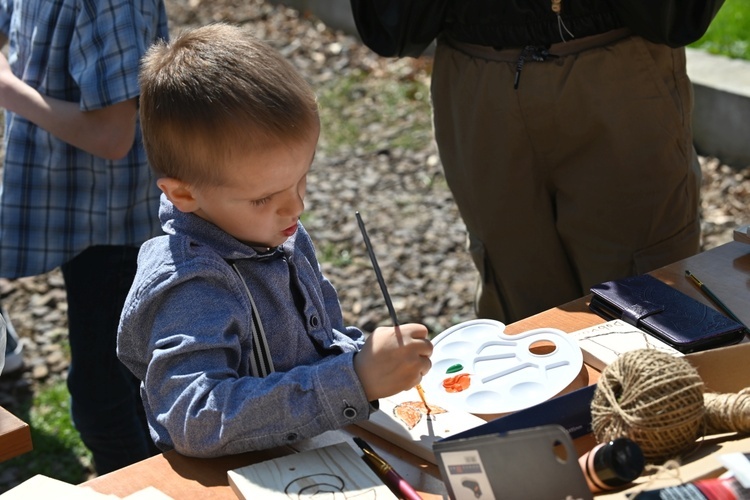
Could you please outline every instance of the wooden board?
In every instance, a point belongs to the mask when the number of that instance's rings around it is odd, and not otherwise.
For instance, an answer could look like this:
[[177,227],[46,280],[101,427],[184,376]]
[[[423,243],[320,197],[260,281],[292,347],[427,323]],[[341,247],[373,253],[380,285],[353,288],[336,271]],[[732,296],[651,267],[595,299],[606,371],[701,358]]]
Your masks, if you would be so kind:
[[102,494],[88,488],[76,486],[41,474],[37,474],[15,487],[0,495],[3,500],[55,499],[56,500],[107,500],[117,499],[118,497]]
[[[412,389],[387,398],[380,399],[380,409],[371,415],[369,420],[358,422],[357,425],[434,464],[437,463],[431,446],[435,441],[456,433],[461,432],[485,423],[485,420],[469,413],[450,411],[435,406],[430,403],[429,393],[425,394],[427,401],[433,411],[427,416],[416,389]],[[405,415],[405,419],[398,416],[398,414]]]
[[29,426],[24,422],[0,406],[0,462],[10,459],[32,450],[32,440]]
[[344,442],[270,460],[228,471],[229,484],[240,499],[287,500],[291,498],[342,498],[362,500],[393,499],[397,498],[370,468],[350,444]]

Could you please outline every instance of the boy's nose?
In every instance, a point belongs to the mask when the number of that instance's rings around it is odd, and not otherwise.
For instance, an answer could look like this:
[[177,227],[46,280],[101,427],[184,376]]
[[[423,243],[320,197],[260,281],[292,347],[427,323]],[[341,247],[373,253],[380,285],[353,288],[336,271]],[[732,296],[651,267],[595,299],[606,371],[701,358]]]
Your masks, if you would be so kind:
[[295,191],[296,192],[291,192],[286,201],[282,206],[280,211],[280,215],[287,216],[291,215],[294,216],[300,216],[304,209],[304,201],[301,195]]

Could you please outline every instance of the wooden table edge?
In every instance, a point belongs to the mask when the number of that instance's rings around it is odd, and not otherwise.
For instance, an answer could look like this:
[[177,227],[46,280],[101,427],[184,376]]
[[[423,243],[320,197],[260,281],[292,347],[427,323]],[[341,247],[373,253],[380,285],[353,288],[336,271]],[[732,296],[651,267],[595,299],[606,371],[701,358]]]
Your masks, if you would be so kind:
[[32,450],[33,446],[30,429],[29,425],[5,409],[0,406],[0,462],[19,456]]

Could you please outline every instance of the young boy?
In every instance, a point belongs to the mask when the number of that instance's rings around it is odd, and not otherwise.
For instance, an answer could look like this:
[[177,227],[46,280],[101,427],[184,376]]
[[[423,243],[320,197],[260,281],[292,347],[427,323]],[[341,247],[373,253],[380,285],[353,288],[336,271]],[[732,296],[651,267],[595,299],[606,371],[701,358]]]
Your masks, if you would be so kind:
[[163,193],[159,216],[166,236],[154,238],[141,247],[137,276],[123,311],[118,339],[118,356],[142,382],[141,390],[154,441],[163,450],[174,449],[185,455],[210,457],[286,445],[366,418],[376,408],[370,402],[415,386],[429,369],[432,346],[423,325],[410,324],[395,328],[379,328],[365,341],[360,330],[345,326],[335,290],[319,269],[312,242],[300,222],[307,179],[320,131],[315,96],[306,81],[275,51],[239,28],[216,24],[185,32],[171,43],[152,46],[142,64],[140,111],[146,151]]

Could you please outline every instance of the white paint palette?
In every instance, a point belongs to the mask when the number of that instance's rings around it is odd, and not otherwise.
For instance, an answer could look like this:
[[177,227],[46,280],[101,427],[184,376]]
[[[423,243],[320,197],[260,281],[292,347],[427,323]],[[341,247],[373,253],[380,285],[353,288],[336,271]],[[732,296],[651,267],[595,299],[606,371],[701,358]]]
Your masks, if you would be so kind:
[[[449,410],[473,413],[478,415],[507,413],[523,409],[550,399],[567,387],[578,375],[582,367],[583,359],[582,352],[576,341],[561,330],[550,328],[537,329],[514,335],[504,334],[505,325],[497,321],[485,319],[477,319],[458,324],[444,331],[433,339],[432,368],[422,380],[421,384],[430,403],[438,404]],[[470,387],[458,392],[448,392],[443,384],[444,380],[463,373],[470,375]]]

